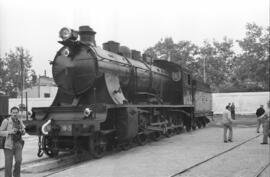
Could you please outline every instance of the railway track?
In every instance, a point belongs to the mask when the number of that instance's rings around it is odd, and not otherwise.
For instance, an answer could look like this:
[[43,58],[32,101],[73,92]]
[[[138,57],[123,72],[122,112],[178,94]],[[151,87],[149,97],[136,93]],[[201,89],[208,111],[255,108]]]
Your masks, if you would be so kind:
[[270,167],[270,160],[268,163],[259,170],[258,171],[255,175],[254,177],[261,177],[261,176],[265,170],[269,167]]
[[[214,155],[209,158],[207,158],[207,159],[197,163],[171,176],[172,177],[180,176],[185,174],[186,173],[191,171],[191,170],[196,168],[197,167],[198,167],[203,164],[208,162],[221,156],[247,143],[259,137],[262,134],[260,134],[256,136],[248,139],[245,141],[243,141],[243,142],[236,145],[226,150]],[[259,171],[258,174],[260,175],[269,165],[269,163],[261,170],[260,171],[261,173],[259,174]],[[259,177],[258,175],[254,177]]]
[[[29,171],[31,170],[30,169],[36,168],[36,171],[43,171],[48,169],[49,168],[53,169],[54,168],[52,164],[58,163],[65,160],[66,159],[68,159],[72,157],[72,155],[66,153],[59,156],[59,157],[54,159],[47,157],[41,159],[37,159],[24,162],[23,162],[21,167],[22,171],[22,172],[27,173],[33,173]],[[3,173],[5,168],[6,167],[1,167],[0,169],[0,173]],[[45,164],[49,164],[46,168],[42,169],[42,168],[44,165]]]
[[[32,164],[37,163],[38,163],[43,161],[49,158],[47,156],[46,158],[33,160],[29,161],[23,163],[22,166],[30,164],[34,163]],[[0,172],[4,171],[5,167],[1,167],[0,170]]]
[[[44,176],[50,176],[52,175],[73,167],[77,164],[80,164],[92,159],[94,158],[86,151],[81,152],[83,153],[77,154],[72,154],[68,153],[62,154],[56,158],[51,158],[47,157],[40,159],[33,160],[27,161],[22,163],[21,170],[22,173],[32,174],[37,173],[42,173],[46,172],[47,175]],[[112,150],[106,152],[106,155],[110,154],[124,150],[127,150],[136,146],[138,146],[139,145],[135,143],[131,143],[129,147],[123,148],[122,146],[116,147]],[[151,137],[150,135],[148,138],[147,136],[147,142],[150,141],[154,141]],[[0,167],[0,173],[4,173],[4,167]]]
[[[55,174],[57,174],[69,169],[75,168],[75,167],[80,165],[86,163],[87,161],[92,159],[92,157],[91,157],[85,153],[81,153],[83,154],[76,155],[64,154],[60,157],[56,159],[47,158],[35,160],[23,163],[22,168],[22,175],[23,173],[27,174],[31,174],[31,175],[40,173],[40,175],[45,176],[52,176]],[[184,175],[188,174],[187,172],[191,171],[197,167],[198,167],[203,164],[209,162],[213,162],[210,160],[213,160],[241,146],[259,137],[262,134],[255,136],[244,141],[236,145],[235,145],[229,149],[222,152],[216,154],[207,159],[193,165],[171,176],[172,177]],[[270,167],[270,163],[268,163],[259,170],[258,171],[254,177],[262,177],[263,172]],[[45,168],[40,168],[40,166],[45,166],[43,165],[49,162],[53,162],[56,166],[52,165]],[[108,152],[107,155],[113,153],[115,153],[115,151],[113,152]],[[3,171],[3,167],[0,171],[0,172]]]
[[[22,173],[34,174],[35,173],[45,173],[41,176],[45,177],[50,176],[75,167],[78,165],[85,163],[94,158],[86,151],[83,152],[83,153],[75,155],[63,156],[61,158],[53,159],[51,158],[47,158],[43,160],[41,159],[23,163],[22,168]],[[139,146],[135,143],[132,143],[129,147],[128,149],[124,149],[120,146],[110,151],[107,151],[106,154],[107,155],[113,154],[123,150],[127,150],[134,147]],[[154,141],[151,137],[147,137],[147,141]],[[51,165],[46,165],[47,162],[51,163]],[[57,166],[53,165],[57,163]],[[45,163],[45,165],[43,164],[41,163]]]

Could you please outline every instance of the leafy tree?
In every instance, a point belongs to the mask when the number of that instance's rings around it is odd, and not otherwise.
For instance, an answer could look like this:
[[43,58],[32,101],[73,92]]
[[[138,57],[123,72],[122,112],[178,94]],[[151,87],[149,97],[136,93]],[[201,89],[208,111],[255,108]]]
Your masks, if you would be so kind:
[[270,41],[269,33],[269,29],[264,29],[254,23],[248,23],[246,26],[246,35],[244,39],[237,41],[243,52],[236,58],[235,65],[235,82],[237,86],[243,90],[248,91],[262,91],[269,90],[269,39]]
[[197,79],[203,79],[204,71],[204,67],[206,72],[206,81],[211,85],[213,92],[225,92],[248,91],[260,91],[269,90],[269,46],[270,36],[269,38],[270,28],[265,29],[255,24],[248,23],[246,27],[246,36],[242,39],[237,41],[237,43],[241,49],[240,53],[236,54],[233,40],[226,37],[224,37],[222,41],[204,41],[203,45],[199,47],[189,41],[181,41],[175,44],[172,38],[168,38],[162,39],[152,47],[149,48],[144,52],[156,58],[160,58],[169,60],[187,67],[193,71],[193,76]]
[[[230,75],[230,63],[234,55],[234,53],[232,49],[233,43],[233,41],[225,37],[224,38],[222,42],[219,42],[214,40],[211,45],[211,43],[207,41],[204,41],[203,45],[200,49],[200,62],[203,67],[203,62],[205,62],[206,82],[209,83],[212,88],[212,90],[217,92],[223,89],[226,84],[227,86]],[[203,72],[201,72],[201,75],[203,75]]]
[[[197,71],[197,67],[198,62],[197,58],[199,53],[199,47],[189,41],[179,41],[177,44],[173,42],[172,38],[165,38],[164,40],[162,39],[153,47],[148,48],[145,52],[146,53],[154,58],[165,59],[179,64],[187,67],[195,71]],[[197,74],[199,73],[194,73]]]
[[4,91],[5,89],[6,82],[5,77],[7,74],[7,70],[5,66],[6,66],[6,65],[5,61],[1,58],[0,59],[0,91]]
[[0,73],[4,83],[1,88],[8,94],[12,97],[17,97],[18,91],[18,90],[22,89],[22,84],[21,73],[22,75],[21,68],[21,60],[23,63],[24,88],[26,88],[30,86],[31,82],[30,77],[30,72],[35,73],[34,70],[31,70],[32,65],[31,67],[32,58],[29,53],[30,52],[22,47],[17,47],[16,46],[15,51],[10,50],[5,56],[3,59],[4,67],[3,73],[4,74]]
[[148,48],[145,52],[147,54],[153,57],[154,58],[164,59],[169,60],[171,59],[171,55],[173,55],[174,54],[176,49],[175,48],[176,46],[173,41],[172,38],[165,38],[164,40],[162,39],[153,47]]

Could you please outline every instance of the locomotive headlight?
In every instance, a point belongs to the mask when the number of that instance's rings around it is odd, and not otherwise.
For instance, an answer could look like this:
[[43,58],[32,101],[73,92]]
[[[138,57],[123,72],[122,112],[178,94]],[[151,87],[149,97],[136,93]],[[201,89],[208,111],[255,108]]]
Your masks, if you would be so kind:
[[78,32],[73,30],[66,27],[64,27],[60,30],[59,34],[60,38],[65,41],[65,40],[69,39],[76,40],[78,37]]
[[84,116],[87,117],[91,116],[92,112],[93,111],[89,108],[85,108],[84,112]]
[[59,35],[62,40],[66,40],[69,39],[72,35],[72,30],[68,28],[64,27],[60,30]]

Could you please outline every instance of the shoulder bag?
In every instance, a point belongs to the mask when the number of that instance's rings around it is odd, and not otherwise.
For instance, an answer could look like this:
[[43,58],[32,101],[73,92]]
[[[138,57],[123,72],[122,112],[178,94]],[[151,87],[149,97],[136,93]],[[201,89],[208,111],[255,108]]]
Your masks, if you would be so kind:
[[0,136],[0,149],[4,149],[5,145],[5,143],[6,137],[2,136]]
[[[4,136],[0,136],[0,149],[4,149],[5,145],[6,137]],[[0,125],[1,127],[1,123]]]

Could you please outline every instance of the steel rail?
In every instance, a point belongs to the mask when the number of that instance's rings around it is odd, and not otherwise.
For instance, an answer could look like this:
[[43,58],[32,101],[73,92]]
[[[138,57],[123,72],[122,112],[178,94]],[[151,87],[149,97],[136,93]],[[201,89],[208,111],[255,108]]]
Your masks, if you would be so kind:
[[254,177],[260,177],[261,175],[265,170],[265,168],[266,170],[269,165],[270,167],[270,161],[258,171]]
[[240,146],[241,146],[246,143],[254,139],[258,138],[261,134],[260,134],[256,136],[248,139],[239,144],[236,145],[224,151],[214,155],[211,157],[203,161],[197,163],[177,173],[171,176],[171,177],[175,177],[177,176],[185,173],[196,167],[197,167],[213,159],[218,157],[231,151]]

